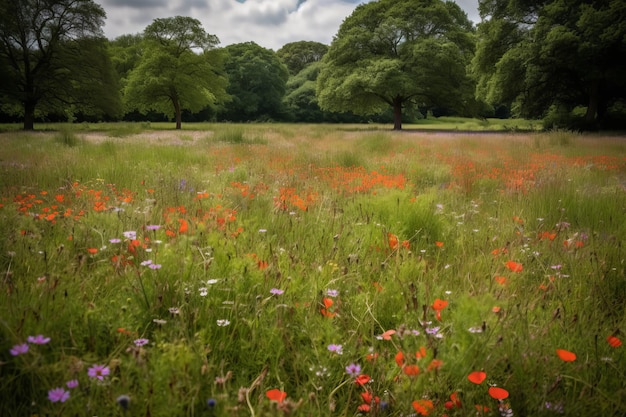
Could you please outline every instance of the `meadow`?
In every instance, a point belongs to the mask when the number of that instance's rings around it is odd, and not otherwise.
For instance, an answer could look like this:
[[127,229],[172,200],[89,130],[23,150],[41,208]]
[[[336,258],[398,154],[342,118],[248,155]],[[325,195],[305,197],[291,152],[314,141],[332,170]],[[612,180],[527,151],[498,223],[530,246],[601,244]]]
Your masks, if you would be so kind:
[[155,124],[96,125],[57,125],[30,133],[5,128],[0,135],[0,416],[7,416],[489,416],[626,416],[626,357],[622,343],[626,329],[626,138],[558,132],[497,133],[393,132],[373,126],[186,124],[181,132]]

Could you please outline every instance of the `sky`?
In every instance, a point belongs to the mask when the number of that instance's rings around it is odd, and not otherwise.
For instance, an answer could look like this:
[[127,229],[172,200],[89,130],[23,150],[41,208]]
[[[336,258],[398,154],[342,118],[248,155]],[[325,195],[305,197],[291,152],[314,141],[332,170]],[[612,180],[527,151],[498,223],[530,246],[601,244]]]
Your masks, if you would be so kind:
[[[103,7],[107,15],[104,31],[106,37],[113,39],[121,35],[141,33],[154,19],[178,16],[189,16],[199,20],[207,33],[217,35],[222,46],[243,42],[253,41],[263,47],[276,50],[288,43],[302,40],[319,42],[329,45],[342,22],[360,4],[371,0],[94,0]],[[477,0],[455,0],[475,23],[479,22]]]

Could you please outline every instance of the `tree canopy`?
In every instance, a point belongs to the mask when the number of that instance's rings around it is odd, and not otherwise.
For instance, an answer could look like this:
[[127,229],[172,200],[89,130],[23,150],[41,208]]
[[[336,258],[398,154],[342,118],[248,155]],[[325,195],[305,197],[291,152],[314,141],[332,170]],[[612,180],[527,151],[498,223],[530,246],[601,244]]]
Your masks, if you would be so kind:
[[286,89],[286,85],[289,75],[287,68],[280,60],[274,51],[262,47],[253,42],[247,42],[228,46],[224,48],[227,54],[225,65],[225,71],[229,80],[227,92],[231,95],[232,99],[225,107],[221,114],[223,120],[237,121],[279,119],[283,118],[283,99]]
[[319,42],[307,41],[299,41],[286,44],[276,52],[277,55],[287,67],[291,75],[296,75],[306,67],[315,62],[319,62],[328,50],[328,46]]
[[323,60],[324,66],[318,78],[317,91],[319,104],[322,109],[336,111],[350,110],[360,114],[373,114],[391,106],[394,111],[394,129],[402,129],[402,108],[411,105],[448,107],[460,110],[473,95],[473,86],[467,75],[466,67],[473,55],[474,47],[473,27],[467,16],[455,3],[438,0],[381,0],[360,5],[343,23]]
[[100,114],[114,114],[119,112],[119,90],[111,82],[115,81],[101,30],[106,16],[103,8],[91,0],[0,0],[0,73],[3,77],[0,92],[4,102],[4,110],[18,112],[23,116],[24,130],[33,130],[36,111],[43,113],[53,112],[64,113],[79,111]]
[[585,107],[582,128],[595,128],[600,126],[608,107],[626,94],[626,4],[619,0],[588,1],[582,0],[553,0],[533,1],[481,0],[480,9],[483,20],[478,29],[480,39],[473,67],[478,79],[478,95],[492,103],[511,103],[520,115],[527,117],[543,117],[553,107],[563,107],[568,112],[579,106]]
[[182,129],[182,110],[198,111],[208,106],[214,106],[228,98],[225,91],[227,80],[222,72],[223,58],[222,51],[214,48],[219,42],[218,37],[206,33],[197,19],[179,16],[172,18],[157,19],[143,31],[143,49],[138,65],[129,72],[125,88],[125,100],[128,109],[155,110],[175,118],[176,129]]

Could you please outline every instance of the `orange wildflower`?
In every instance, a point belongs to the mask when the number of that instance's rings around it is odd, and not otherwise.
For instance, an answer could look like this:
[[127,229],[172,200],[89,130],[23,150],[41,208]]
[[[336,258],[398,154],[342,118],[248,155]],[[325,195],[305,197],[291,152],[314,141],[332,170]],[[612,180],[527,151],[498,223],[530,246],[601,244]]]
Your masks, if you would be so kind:
[[187,220],[183,219],[178,219],[178,221],[180,224],[179,229],[179,233],[184,233],[188,232],[189,226]]
[[432,401],[424,399],[419,399],[421,400],[416,400],[412,402],[412,405],[418,415],[427,416],[434,409],[434,405]]
[[612,347],[616,348],[622,345],[622,341],[617,337],[613,335],[611,335],[607,337],[607,343]]
[[388,236],[388,241],[389,247],[393,250],[394,250],[398,247],[399,241],[397,236],[391,233],[388,233],[387,238]]
[[504,286],[505,284],[506,286],[506,281],[507,281],[506,277],[502,276],[497,276],[494,278],[497,283]]
[[431,371],[439,369],[443,364],[443,361],[438,359],[433,359],[427,367],[427,371]]
[[355,384],[363,386],[364,385],[371,380],[370,376],[365,374],[359,374],[355,379]]
[[425,358],[427,355],[427,351],[425,346],[421,346],[419,350],[415,354],[416,358],[419,359]]
[[287,393],[278,389],[271,389],[266,392],[266,395],[269,400],[278,402],[279,404],[282,403],[287,396]]
[[510,260],[505,263],[505,264],[507,268],[513,272],[522,272],[523,270],[523,265],[520,263],[515,262],[511,260]]
[[566,362],[571,362],[576,360],[576,354],[572,352],[562,349],[556,349],[556,352],[560,359]]
[[404,355],[402,351],[399,351],[395,356],[395,361],[398,366],[401,367],[404,365]]
[[397,332],[393,329],[392,329],[385,331],[382,335],[382,339],[385,340],[391,340],[391,336]]
[[418,366],[414,364],[411,364],[406,366],[403,369],[404,374],[405,374],[408,376],[418,376],[420,371]]
[[468,380],[473,383],[478,385],[482,383],[486,378],[486,373],[482,371],[477,371],[470,373],[468,376]]
[[493,386],[488,389],[488,391],[489,395],[493,398],[497,400],[502,400],[506,399],[509,395],[509,392],[502,388]]
[[96,248],[88,248],[87,251],[89,254],[96,254],[98,251],[98,249]]

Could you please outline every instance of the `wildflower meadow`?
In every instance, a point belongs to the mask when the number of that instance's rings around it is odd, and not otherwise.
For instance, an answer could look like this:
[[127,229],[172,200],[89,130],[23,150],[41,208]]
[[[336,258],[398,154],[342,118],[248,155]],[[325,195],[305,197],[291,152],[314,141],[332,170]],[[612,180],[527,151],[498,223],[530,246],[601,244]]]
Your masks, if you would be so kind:
[[626,356],[622,342],[626,328],[626,146],[625,137],[552,133],[493,133],[391,132],[371,126],[187,124],[182,131],[160,130],[155,126],[102,124],[56,127],[54,131],[0,133],[0,416],[32,416],[626,416]]

